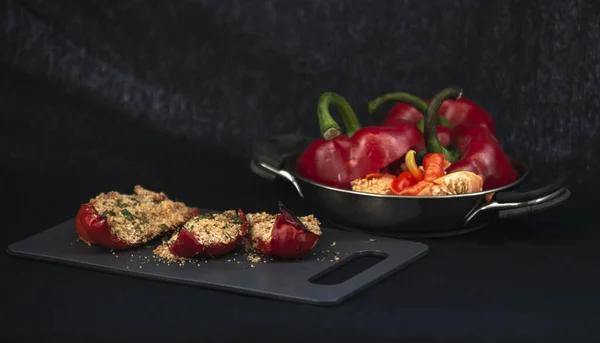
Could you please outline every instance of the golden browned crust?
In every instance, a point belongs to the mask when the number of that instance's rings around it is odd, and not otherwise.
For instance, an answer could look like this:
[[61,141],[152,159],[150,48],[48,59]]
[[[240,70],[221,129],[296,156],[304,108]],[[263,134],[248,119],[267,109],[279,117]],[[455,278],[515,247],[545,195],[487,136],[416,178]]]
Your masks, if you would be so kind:
[[184,224],[184,229],[192,233],[195,238],[201,245],[210,246],[217,244],[228,244],[234,242],[241,234],[241,227],[243,223],[242,219],[238,217],[236,210],[229,210],[222,213],[203,214],[194,217]]
[[123,194],[113,191],[99,194],[89,202],[96,210],[100,214],[106,217],[110,230],[122,241],[129,244],[145,243],[163,233],[181,225],[192,217],[192,210],[183,203],[172,201],[162,192],[157,193],[136,185],[133,194]]
[[[267,243],[271,240],[272,230],[273,230],[275,221],[280,214],[274,215],[263,212],[255,213],[247,214],[248,222],[249,226],[246,240],[244,242],[246,249],[254,249],[259,242],[263,242]],[[320,228],[320,221],[313,215],[309,215],[298,218],[310,232],[319,236],[323,234]]]
[[482,191],[483,181],[482,176],[466,171],[457,171],[459,172],[450,173],[435,180],[432,185],[420,192],[419,195],[430,195],[437,196],[454,195],[474,193]]

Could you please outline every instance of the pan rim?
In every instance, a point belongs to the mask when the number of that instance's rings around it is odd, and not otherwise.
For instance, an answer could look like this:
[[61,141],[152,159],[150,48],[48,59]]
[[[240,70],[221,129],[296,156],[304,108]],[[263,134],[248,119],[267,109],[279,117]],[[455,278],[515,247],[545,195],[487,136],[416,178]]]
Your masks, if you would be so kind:
[[519,177],[511,184],[485,191],[473,193],[453,195],[433,196],[415,196],[387,195],[361,192],[333,187],[321,184],[308,179],[300,175],[296,171],[296,158],[291,158],[286,161],[286,170],[294,176],[294,178],[317,187],[336,192],[349,194],[355,196],[359,196],[384,199],[391,199],[404,200],[411,199],[415,200],[422,199],[436,199],[440,201],[450,199],[463,198],[478,197],[493,193],[509,190],[519,185],[529,174],[529,170],[525,163],[518,159],[512,156],[508,156],[511,163],[519,175]]

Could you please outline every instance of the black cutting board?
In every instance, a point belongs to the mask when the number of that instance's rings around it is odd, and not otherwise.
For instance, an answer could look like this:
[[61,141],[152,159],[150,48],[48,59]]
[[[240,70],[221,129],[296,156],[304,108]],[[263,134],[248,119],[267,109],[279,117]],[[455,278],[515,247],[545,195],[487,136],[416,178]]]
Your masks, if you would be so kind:
[[[91,247],[78,240],[75,229],[74,219],[8,246],[7,253],[18,257],[155,280],[189,285],[269,298],[320,305],[333,305],[341,302],[424,256],[428,251],[428,247],[420,243],[348,232],[322,226],[323,236],[310,256],[303,260],[289,261],[265,260],[257,263],[252,261],[240,250],[216,259],[200,259],[183,265],[175,263],[167,264],[155,258],[152,251],[160,242],[129,251],[113,252],[97,247]],[[356,256],[377,256],[384,259],[339,284],[323,284],[318,281],[335,269],[339,271],[341,266],[352,261],[357,264]]]

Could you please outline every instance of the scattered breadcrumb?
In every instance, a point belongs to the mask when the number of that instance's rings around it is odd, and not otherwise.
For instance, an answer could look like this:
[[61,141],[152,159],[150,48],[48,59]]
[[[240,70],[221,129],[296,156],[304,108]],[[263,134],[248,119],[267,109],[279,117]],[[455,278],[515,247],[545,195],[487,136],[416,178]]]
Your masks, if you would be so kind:
[[[263,212],[251,214],[247,214],[248,224],[248,234],[244,243],[238,248],[225,256],[215,258],[221,260],[226,259],[227,263],[240,268],[256,268],[260,265],[274,261],[272,257],[257,252],[252,249],[253,245],[251,237],[270,240],[272,230],[276,219],[279,214],[273,215]],[[129,264],[126,269],[143,269],[144,265],[152,263],[158,266],[162,264],[182,266],[187,265],[193,265],[200,267],[210,262],[213,258],[185,258],[174,255],[169,250],[169,246],[177,239],[178,230],[170,238],[163,238],[162,243],[157,245],[150,243],[146,244],[146,249],[138,249],[132,252],[126,252],[115,250],[110,251],[115,258],[126,258]],[[222,224],[228,224],[232,217],[238,214],[234,211],[226,211],[221,213],[206,215],[195,215],[188,220],[193,222],[191,226],[180,224],[181,229],[186,229],[203,234],[198,229],[208,224],[205,220],[212,218],[211,223],[216,225],[217,221],[221,220]],[[129,205],[121,208],[136,208],[136,200],[142,203],[148,199],[164,199],[162,193],[145,192],[137,188],[136,194],[142,193],[147,198],[143,200],[139,199],[132,200],[136,196],[126,195],[115,195],[99,197],[99,199],[114,197],[114,205],[118,207],[116,199],[121,199],[120,206]],[[331,249],[337,247],[337,242],[325,243],[328,249],[313,251],[311,255],[316,261],[325,262],[335,262],[340,260],[340,252]],[[299,218],[306,228],[315,234],[322,235],[319,220],[312,215]],[[206,235],[205,239],[209,240],[212,238]],[[226,235],[218,239],[227,239]],[[375,239],[371,239],[367,242],[375,242]],[[218,226],[225,231],[225,226]],[[151,250],[150,255],[145,251]]]
[[154,255],[165,262],[169,263],[176,262],[183,264],[188,260],[188,258],[180,257],[173,254],[169,251],[169,246],[166,244],[162,244],[158,246],[153,250]]

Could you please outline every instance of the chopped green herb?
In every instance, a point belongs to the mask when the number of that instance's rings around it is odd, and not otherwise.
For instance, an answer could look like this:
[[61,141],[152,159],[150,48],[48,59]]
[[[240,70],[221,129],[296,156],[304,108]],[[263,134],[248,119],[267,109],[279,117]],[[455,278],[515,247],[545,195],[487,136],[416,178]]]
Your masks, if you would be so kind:
[[163,223],[164,224],[160,224],[160,228],[164,230],[168,230],[168,226],[167,225]]
[[243,223],[243,220],[236,215],[235,216],[231,216],[232,221],[234,224],[238,224],[239,225]]
[[201,219],[212,219],[214,218],[214,214],[212,213],[205,213],[203,214],[198,214],[196,217],[196,218]]
[[128,207],[128,205],[124,203],[123,203],[121,199],[117,199],[116,202],[116,206],[122,208]]
[[106,216],[109,215],[114,216],[116,215],[114,211],[110,210],[107,210],[103,212],[102,215],[102,216]]
[[127,219],[134,222],[135,218],[127,209],[123,209],[122,211],[121,209],[121,214]]

